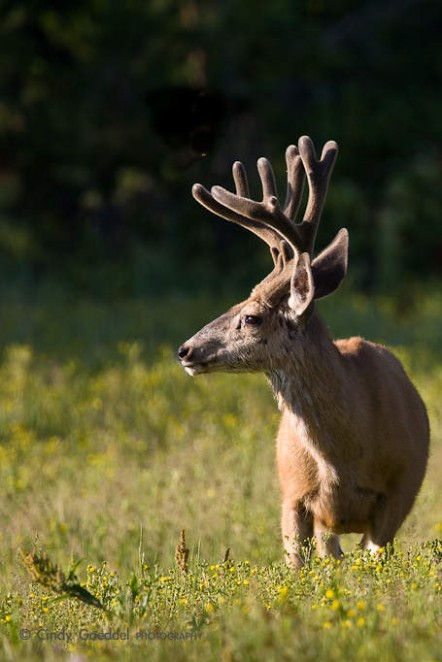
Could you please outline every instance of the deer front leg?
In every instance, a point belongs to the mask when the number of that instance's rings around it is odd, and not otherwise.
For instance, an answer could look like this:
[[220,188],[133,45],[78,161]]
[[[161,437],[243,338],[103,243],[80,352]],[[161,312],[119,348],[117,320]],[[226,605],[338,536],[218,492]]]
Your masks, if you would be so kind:
[[323,557],[330,555],[338,559],[342,557],[343,553],[340,544],[340,540],[338,535],[334,534],[315,522],[314,527],[314,532],[316,540],[316,547],[318,556]]
[[313,535],[313,517],[311,513],[307,511],[302,503],[286,499],[282,504],[282,512],[281,525],[283,541],[287,564],[295,569],[302,567],[308,558],[310,553],[310,541]]

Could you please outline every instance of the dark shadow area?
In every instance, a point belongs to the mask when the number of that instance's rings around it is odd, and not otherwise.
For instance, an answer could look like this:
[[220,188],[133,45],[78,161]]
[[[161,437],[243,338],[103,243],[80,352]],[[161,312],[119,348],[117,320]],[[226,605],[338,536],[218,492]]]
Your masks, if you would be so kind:
[[188,0],[175,4],[134,0],[130,5],[86,0],[78,2],[5,2],[0,12],[0,274],[4,289],[12,284],[32,298],[36,285],[54,280],[69,292],[108,301],[124,298],[159,297],[208,289],[216,294],[231,280],[231,289],[246,289],[268,269],[268,255],[255,239],[227,223],[212,218],[191,199],[190,188],[195,181],[232,187],[230,170],[233,160],[242,159],[248,171],[253,195],[260,196],[255,162],[263,153],[273,162],[279,183],[285,179],[284,149],[302,134],[310,134],[318,147],[330,137],[337,140],[341,148],[317,244],[323,247],[342,225],[350,228],[352,273],[357,288],[398,293],[407,289],[410,282],[440,275],[442,262],[441,187],[441,105],[439,100],[442,14],[439,4],[428,0],[390,0],[383,2],[294,3],[286,0],[275,5],[228,1],[217,5]]

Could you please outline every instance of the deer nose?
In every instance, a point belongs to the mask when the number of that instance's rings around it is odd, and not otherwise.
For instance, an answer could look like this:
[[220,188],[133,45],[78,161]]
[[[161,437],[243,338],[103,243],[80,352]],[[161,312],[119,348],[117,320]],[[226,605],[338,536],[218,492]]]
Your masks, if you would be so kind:
[[192,352],[191,348],[192,347],[184,345],[180,346],[177,353],[179,358],[179,359],[190,358]]

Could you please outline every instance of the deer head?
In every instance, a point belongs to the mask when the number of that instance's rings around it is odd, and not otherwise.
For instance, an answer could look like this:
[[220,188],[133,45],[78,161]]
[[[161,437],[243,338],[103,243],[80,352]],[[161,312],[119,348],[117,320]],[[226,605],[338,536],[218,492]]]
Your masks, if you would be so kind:
[[[179,348],[178,354],[181,364],[188,374],[193,375],[215,371],[244,372],[262,371],[270,373],[283,367],[285,352],[281,349],[302,339],[314,310],[314,300],[327,296],[337,289],[347,271],[348,234],[346,229],[341,229],[333,241],[313,260],[314,244],[331,174],[338,151],[335,141],[326,142],[318,161],[311,138],[304,136],[299,139],[297,147],[292,145],[286,149],[287,177],[286,199],[283,207],[279,204],[273,171],[268,159],[260,158],[257,164],[264,197],[261,202],[253,201],[250,197],[245,169],[239,161],[234,163],[232,172],[237,193],[232,193],[219,186],[214,186],[209,193],[201,184],[195,184],[192,191],[196,200],[212,212],[251,231],[268,244],[274,263],[273,271],[253,289],[248,299],[236,305],[203,328]],[[307,178],[309,193],[303,221],[297,224],[296,219],[302,199],[305,178]]]

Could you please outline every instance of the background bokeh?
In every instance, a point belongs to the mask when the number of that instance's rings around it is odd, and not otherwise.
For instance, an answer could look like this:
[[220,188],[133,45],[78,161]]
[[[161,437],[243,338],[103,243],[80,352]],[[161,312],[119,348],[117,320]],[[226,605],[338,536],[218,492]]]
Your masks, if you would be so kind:
[[356,288],[402,293],[412,283],[438,278],[442,269],[442,98],[440,93],[442,57],[442,6],[434,0],[336,1],[307,0],[258,3],[253,0],[132,0],[120,3],[103,0],[12,0],[3,0],[0,13],[0,272],[3,289],[15,284],[26,289],[49,279],[69,289],[105,297],[162,295],[172,292],[250,285],[271,266],[267,251],[254,237],[200,210],[189,192],[194,181],[231,186],[230,163],[239,158],[247,165],[254,195],[260,196],[255,160],[263,154],[272,160],[283,193],[285,147],[303,134],[310,134],[319,148],[329,137],[337,140],[341,149],[320,231],[318,248],[328,242],[340,226],[348,226],[351,234],[351,277]]
[[[0,660],[54,662],[90,659],[125,662],[148,659],[154,662],[216,660],[244,662],[288,660],[386,662],[441,661],[440,607],[442,428],[442,184],[442,3],[431,0],[0,0],[0,541]],[[344,540],[344,564],[316,560],[295,576],[284,567],[279,524],[279,492],[274,462],[278,409],[262,375],[207,375],[191,381],[175,360],[177,346],[244,295],[272,268],[267,246],[240,228],[210,215],[191,198],[192,183],[232,185],[231,163],[239,158],[247,166],[253,197],[262,196],[255,161],[264,154],[273,162],[281,196],[285,196],[285,148],[307,133],[319,148],[331,137],[341,145],[317,241],[318,251],[345,225],[350,230],[350,269],[343,289],[317,305],[334,338],[359,335],[388,345],[401,361],[427,404],[433,441],[427,475],[413,511],[399,532],[395,555],[364,557],[353,535]],[[20,633],[102,631],[110,627],[132,632],[130,642],[75,642],[20,640]],[[199,642],[136,642],[136,629],[199,633]],[[183,528],[190,553],[187,576],[176,567],[176,546]],[[85,587],[110,611],[99,610],[72,597]],[[54,570],[60,591],[61,571],[78,589],[73,595],[54,592]],[[30,574],[22,559],[44,560],[47,573]]]

